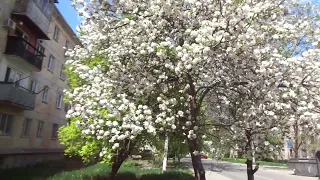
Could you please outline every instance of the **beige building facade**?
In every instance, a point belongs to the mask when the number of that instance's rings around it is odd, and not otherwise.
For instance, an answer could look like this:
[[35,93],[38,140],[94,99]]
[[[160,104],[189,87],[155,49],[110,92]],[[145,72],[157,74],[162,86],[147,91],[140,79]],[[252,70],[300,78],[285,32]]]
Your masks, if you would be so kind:
[[71,48],[80,43],[76,35],[67,23],[55,5],[58,1],[46,0],[0,0],[0,113],[0,168],[9,168],[29,165],[42,161],[57,159],[62,157],[64,148],[59,143],[57,136],[58,128],[67,123],[65,116],[68,107],[63,101],[63,89],[68,87],[65,74],[63,71],[64,65],[67,59],[64,47]]

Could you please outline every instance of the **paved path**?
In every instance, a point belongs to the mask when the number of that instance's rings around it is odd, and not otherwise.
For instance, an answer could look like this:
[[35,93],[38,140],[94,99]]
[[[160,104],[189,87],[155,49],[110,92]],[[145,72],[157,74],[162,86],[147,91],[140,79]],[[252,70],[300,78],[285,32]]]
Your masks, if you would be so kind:
[[[202,160],[204,166],[206,170],[206,174],[207,180],[247,180],[246,167],[245,165],[234,164],[226,162],[218,162],[214,160]],[[276,170],[272,169],[260,168],[255,174],[255,180],[318,180],[318,178],[316,177],[309,177],[299,176],[293,175],[293,172],[289,170]],[[191,159],[189,158],[183,158],[182,162],[191,167]]]

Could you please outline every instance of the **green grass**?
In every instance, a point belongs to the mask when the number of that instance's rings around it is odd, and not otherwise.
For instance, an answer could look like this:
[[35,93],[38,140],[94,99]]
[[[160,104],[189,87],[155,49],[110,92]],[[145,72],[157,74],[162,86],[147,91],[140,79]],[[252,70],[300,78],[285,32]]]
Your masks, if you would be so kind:
[[[107,175],[111,172],[111,168],[108,165],[99,163],[94,165],[86,167],[81,169],[69,171],[62,171],[58,168],[51,168],[47,166],[40,167],[22,168],[18,168],[5,170],[0,173],[0,179],[9,180],[108,180]],[[135,162],[126,162],[120,169],[118,173],[118,180],[174,180],[193,180],[194,178],[189,171],[185,170],[170,170],[163,174],[159,168],[155,169],[142,169],[136,166]]]
[[[272,166],[287,167],[288,165],[287,163],[281,162],[276,162],[260,161],[256,161],[262,166]],[[224,161],[235,163],[239,163],[244,164],[246,163],[246,159],[238,158],[222,158],[223,162]]]

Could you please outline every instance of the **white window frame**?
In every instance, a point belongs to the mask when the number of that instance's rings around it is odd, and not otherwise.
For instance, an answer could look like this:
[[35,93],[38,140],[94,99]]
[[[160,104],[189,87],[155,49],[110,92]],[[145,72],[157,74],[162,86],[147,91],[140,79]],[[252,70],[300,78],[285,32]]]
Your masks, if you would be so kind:
[[65,44],[64,55],[65,56],[67,56],[66,53],[68,51],[70,44],[69,40],[67,39]]
[[[41,56],[41,60],[43,57],[40,55],[44,55],[45,49],[42,45],[38,42],[36,46],[37,51],[35,51],[35,55]],[[40,52],[43,54],[38,53]]]
[[32,92],[36,93],[37,91],[37,81],[33,80],[32,81],[31,79],[30,84],[29,90]]
[[61,109],[63,97],[63,95],[58,93],[57,96],[56,101],[56,105],[55,103],[56,108]]
[[65,66],[64,65],[64,64],[61,65],[60,74],[60,79],[64,81],[66,80],[66,75],[63,71]]
[[56,24],[54,30],[53,39],[57,42],[58,42],[60,34],[60,29]]
[[25,118],[23,124],[22,134],[21,137],[29,137],[30,135],[31,130],[30,132],[30,130],[32,126],[32,119],[28,118]]
[[42,101],[42,102],[47,103],[48,103],[49,95],[49,90],[50,89],[46,88],[43,90]]
[[[23,75],[21,72],[9,66],[6,68],[10,68],[10,73],[8,78],[8,82],[10,82],[14,83],[18,81],[17,85],[21,86],[20,85],[20,82],[22,82],[17,80],[21,80]],[[13,78],[10,77],[14,76],[13,77]]]
[[55,64],[55,58],[52,54],[51,56],[50,54],[48,63],[47,68],[47,69],[53,73]]
[[43,131],[44,121],[38,121],[37,131],[36,138],[42,138],[43,136]]
[[[28,35],[26,34],[28,33],[26,33],[21,29],[17,27],[16,30],[20,30],[18,31],[22,32],[22,37],[20,38],[22,38],[27,42],[29,43],[30,40]],[[28,49],[28,45],[29,44],[25,43],[25,48]]]
[[[2,123],[6,123],[4,125],[4,132],[0,131],[0,136],[10,136],[12,132],[13,128],[13,126],[14,116],[9,114],[1,113],[0,114],[0,128],[2,125]],[[10,121],[9,117],[12,117],[11,122],[7,123],[9,122],[7,121]],[[5,120],[3,122],[3,116],[6,116]],[[12,124],[8,126],[9,123]],[[9,127],[11,129],[6,129]]]

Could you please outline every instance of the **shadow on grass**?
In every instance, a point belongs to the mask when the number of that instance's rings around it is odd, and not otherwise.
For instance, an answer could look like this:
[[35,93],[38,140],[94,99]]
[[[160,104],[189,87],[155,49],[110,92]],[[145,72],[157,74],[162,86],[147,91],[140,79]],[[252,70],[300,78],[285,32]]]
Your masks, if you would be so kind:
[[[144,174],[138,175],[132,172],[121,172],[116,176],[116,180],[194,180],[194,178],[192,175],[185,172],[175,171],[169,171],[164,173],[154,172],[153,171],[149,173],[146,171],[144,172],[148,174]],[[109,180],[111,179],[107,176],[103,175],[99,176],[82,176],[81,180]],[[75,178],[71,178],[68,180],[78,180]]]
[[[121,173],[117,175],[115,180],[138,180],[138,179],[134,173],[130,172],[123,172],[125,173]],[[93,177],[89,176],[84,176],[82,180],[109,180],[111,179],[107,176],[97,176]]]
[[158,174],[145,174],[140,176],[139,180],[194,180],[194,176],[185,172],[175,171],[169,171],[164,173]]
[[[72,167],[68,166],[68,163],[61,163],[53,162],[50,164],[40,164],[36,166],[27,168],[20,168],[8,169],[0,172],[0,180],[110,180],[109,176],[111,169],[107,164],[102,164],[100,163],[86,167],[82,168],[79,166],[74,166]],[[161,172],[161,169],[143,169],[139,167],[134,167],[133,164],[128,163],[120,168],[118,175],[116,176],[116,180],[194,180],[193,176],[189,172],[181,170],[170,170],[164,173]]]
[[15,168],[0,170],[0,180],[43,180],[55,175],[61,172],[71,171],[85,167],[85,166],[80,159],[80,161],[76,159],[67,159],[63,161],[49,161],[44,163],[40,163],[35,165],[31,167]]

